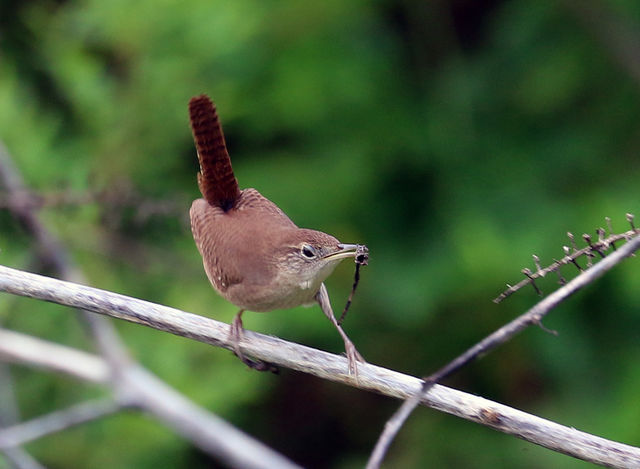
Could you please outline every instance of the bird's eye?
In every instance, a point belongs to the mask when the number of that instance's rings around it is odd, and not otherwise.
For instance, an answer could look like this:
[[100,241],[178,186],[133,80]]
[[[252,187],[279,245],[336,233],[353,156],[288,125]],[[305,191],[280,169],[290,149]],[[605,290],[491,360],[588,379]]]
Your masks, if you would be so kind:
[[316,257],[316,251],[313,247],[313,246],[306,244],[304,244],[301,249],[301,252],[303,256],[309,259]]

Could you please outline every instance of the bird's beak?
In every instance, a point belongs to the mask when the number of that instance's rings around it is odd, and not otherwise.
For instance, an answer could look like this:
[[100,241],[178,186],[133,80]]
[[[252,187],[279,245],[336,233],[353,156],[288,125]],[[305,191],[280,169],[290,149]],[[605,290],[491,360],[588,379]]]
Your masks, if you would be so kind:
[[338,250],[324,256],[324,259],[328,259],[335,260],[347,258],[352,257],[356,257],[360,245],[354,244],[338,244]]

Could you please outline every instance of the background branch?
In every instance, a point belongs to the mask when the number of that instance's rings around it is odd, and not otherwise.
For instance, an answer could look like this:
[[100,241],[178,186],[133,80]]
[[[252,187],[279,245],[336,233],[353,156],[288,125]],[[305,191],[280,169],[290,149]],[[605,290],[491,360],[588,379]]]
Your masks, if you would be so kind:
[[121,410],[122,404],[110,398],[95,400],[74,405],[66,409],[59,410],[43,416],[5,428],[0,429],[0,449],[5,450],[27,443],[47,435],[115,413]]
[[[56,372],[61,372],[85,381],[112,384],[120,406],[138,408],[154,416],[203,450],[233,467],[263,468],[291,468],[298,467],[277,453],[216,416],[196,406],[143,368],[133,363],[124,368],[119,369],[114,381],[107,361],[103,358],[92,354],[9,330],[0,330],[0,360],[26,364]],[[75,412],[68,414],[63,411],[15,427],[0,431],[0,448],[13,446],[23,441],[65,428],[64,423],[70,421],[65,417],[72,416],[71,423],[76,424],[102,416],[98,413],[85,412],[83,407],[80,414],[86,416],[85,420],[74,420]],[[38,424],[48,424],[38,430]]]
[[45,466],[41,465],[38,461],[21,448],[10,448],[2,451],[5,456],[16,469],[45,469]]
[[47,370],[63,372],[83,380],[95,383],[108,384],[110,376],[110,368],[105,360],[95,355],[16,332],[0,328],[0,359],[7,362],[28,362]]
[[[0,431],[5,427],[12,425],[19,420],[19,414],[14,391],[14,384],[8,364],[0,363]],[[1,449],[7,460],[17,469],[42,469],[43,466],[21,447],[12,447],[11,448]],[[3,341],[0,337],[0,343]]]

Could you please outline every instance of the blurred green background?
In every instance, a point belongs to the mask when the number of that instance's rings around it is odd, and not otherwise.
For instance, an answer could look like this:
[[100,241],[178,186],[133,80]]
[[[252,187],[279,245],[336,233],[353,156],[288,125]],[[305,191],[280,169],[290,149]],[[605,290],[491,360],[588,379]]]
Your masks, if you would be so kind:
[[[344,327],[367,361],[404,372],[424,376],[538,301],[531,288],[496,306],[491,301],[506,282],[515,283],[536,252],[546,264],[561,256],[566,232],[594,232],[609,215],[616,230],[626,230],[625,212],[639,212],[640,4],[637,0],[595,1],[452,0],[324,1],[45,1],[0,1],[0,135],[29,186],[51,203],[40,211],[43,219],[66,245],[92,285],[230,322],[237,309],[217,296],[208,283],[188,227],[187,214],[191,200],[199,196],[195,178],[197,166],[186,110],[189,97],[207,92],[217,104],[240,187],[254,187],[279,205],[298,225],[330,232],[345,242],[367,243],[372,253]],[[632,259],[552,312],[544,325],[559,332],[557,338],[534,327],[449,380],[447,384],[598,435],[634,445],[640,445],[640,263]],[[361,468],[397,402],[284,369],[279,376],[249,371],[230,352],[120,321],[115,323],[135,358],[190,398],[303,465],[314,468]],[[216,463],[154,421],[138,414],[124,413],[39,440],[26,448],[48,468],[216,467]],[[388,454],[387,467],[538,468],[585,467],[589,465],[468,422],[422,408],[410,418]],[[77,347],[92,349],[74,312],[62,307],[1,295],[0,320],[4,326]],[[68,378],[17,366],[11,368],[23,419],[34,417],[104,392]],[[245,327],[341,354],[343,343],[318,308],[244,314]],[[0,263],[33,270],[31,241],[5,211],[0,211]],[[353,264],[344,262],[327,282],[335,309],[342,309],[352,282]],[[90,203],[55,203],[55,196],[97,194]],[[555,277],[542,284],[547,293],[555,288]]]

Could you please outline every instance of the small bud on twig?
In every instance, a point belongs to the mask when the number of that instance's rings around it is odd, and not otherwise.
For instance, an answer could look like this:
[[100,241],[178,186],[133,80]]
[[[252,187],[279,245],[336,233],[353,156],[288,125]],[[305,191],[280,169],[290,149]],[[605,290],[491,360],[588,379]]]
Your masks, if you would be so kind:
[[495,298],[494,302],[498,303],[522,288],[526,285],[532,284],[536,292],[540,295],[541,291],[535,283],[537,279],[545,277],[549,272],[557,272],[559,284],[563,285],[567,282],[559,270],[565,265],[572,264],[581,272],[585,271],[578,262],[579,257],[586,256],[587,270],[593,266],[596,253],[602,258],[606,258],[609,247],[616,251],[615,243],[624,240],[628,241],[640,234],[640,229],[635,228],[633,215],[629,213],[625,216],[633,229],[617,234],[613,233],[611,221],[609,217],[604,218],[610,234],[607,235],[605,228],[598,228],[596,231],[598,238],[596,242],[590,234],[581,235],[587,245],[579,250],[573,232],[566,232],[570,242],[570,246],[562,246],[564,257],[559,260],[555,259],[553,263],[543,268],[537,255],[532,255],[536,269],[535,273],[528,269],[523,269],[522,272],[527,278],[519,282],[515,286],[507,285],[508,289]]
[[577,251],[577,247],[573,233],[569,232],[567,232],[567,235],[570,240],[572,247],[574,251]]
[[542,292],[537,286],[533,277],[532,278],[532,273],[530,269],[526,268],[522,270],[522,273],[529,279],[531,284],[536,292],[539,296],[542,296]]
[[536,273],[540,275],[542,277],[544,277],[546,274],[543,270],[541,266],[539,257],[538,256],[534,254],[533,257],[534,263],[536,267],[537,271]]

